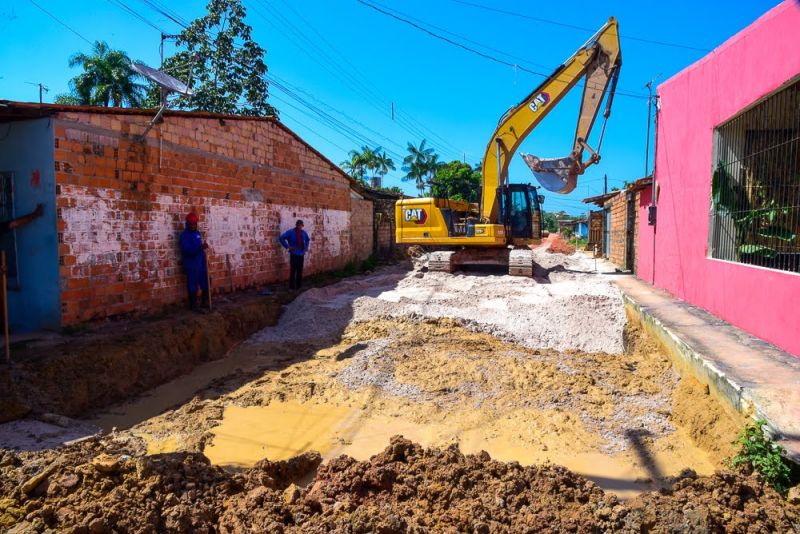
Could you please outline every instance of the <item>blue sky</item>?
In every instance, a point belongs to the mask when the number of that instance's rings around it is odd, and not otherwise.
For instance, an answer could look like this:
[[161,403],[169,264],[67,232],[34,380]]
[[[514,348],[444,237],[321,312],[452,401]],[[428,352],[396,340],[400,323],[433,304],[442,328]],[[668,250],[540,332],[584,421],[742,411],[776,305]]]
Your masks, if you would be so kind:
[[[270,101],[282,112],[282,121],[336,163],[345,159],[347,151],[367,142],[383,146],[399,167],[385,178],[384,186],[398,185],[414,194],[413,186],[402,182],[401,161],[407,141],[417,142],[426,137],[445,160],[464,159],[471,164],[480,160],[499,117],[541,83],[543,77],[481,58],[368,8],[356,0],[243,0],[257,41],[267,50],[266,62],[274,79],[305,102],[300,103],[273,84]],[[585,213],[581,198],[602,193],[604,173],[608,175],[610,187],[645,175],[646,82],[654,77],[660,83],[702,57],[779,2],[759,0],[719,2],[678,1],[660,5],[647,2],[542,2],[475,0],[382,0],[374,2],[452,39],[510,63],[547,74],[570,56],[592,33],[563,25],[598,28],[612,15],[619,20],[622,43],[623,67],[617,95],[602,148],[602,162],[588,170],[570,195],[546,194],[545,210]],[[46,15],[29,0],[5,0],[0,10],[0,99],[36,101],[39,89],[30,83],[43,82],[49,89],[45,102],[66,91],[69,79],[78,73],[66,64],[71,53],[90,49],[86,41],[102,40],[153,66],[158,66],[159,31],[124,11],[118,4],[125,4],[162,30],[177,34],[179,26],[140,0],[35,0],[76,34]],[[545,157],[566,156],[571,147],[578,107],[578,87],[523,144],[522,151]],[[158,1],[188,21],[203,14],[206,1],[198,0]],[[536,182],[518,154],[510,167],[511,182]],[[562,24],[554,24],[485,10],[467,4],[480,4]],[[307,108],[310,103],[341,122],[333,129]],[[636,40],[647,39],[692,47],[665,46]],[[591,140],[596,143],[600,121]],[[166,55],[175,50],[168,42]]]

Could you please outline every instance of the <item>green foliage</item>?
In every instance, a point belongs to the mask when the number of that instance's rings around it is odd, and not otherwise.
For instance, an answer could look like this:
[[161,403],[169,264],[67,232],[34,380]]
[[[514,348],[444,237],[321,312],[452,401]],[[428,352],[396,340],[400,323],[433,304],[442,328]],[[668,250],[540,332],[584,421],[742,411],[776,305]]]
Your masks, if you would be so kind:
[[[268,84],[265,78],[268,70],[264,60],[265,50],[252,40],[252,28],[245,23],[246,11],[240,0],[210,0],[207,6],[207,14],[193,21],[178,37],[177,46],[186,48],[165,60],[162,70],[182,81],[189,82],[194,95],[177,97],[172,105],[180,109],[252,116],[277,115],[277,110],[268,103]],[[159,91],[154,86],[148,96],[148,102],[155,107],[160,101]]]
[[763,428],[767,422],[763,420],[759,420],[752,424],[748,424],[733,443],[739,446],[739,452],[727,462],[731,467],[746,466],[759,472],[770,485],[777,491],[783,493],[787,491],[791,483],[791,469],[785,457],[786,452],[784,448],[766,437]]
[[80,98],[73,94],[67,93],[63,93],[55,96],[54,103],[64,105],[81,105],[83,104]]
[[432,196],[439,198],[448,198],[470,202],[478,202],[482,183],[482,177],[480,166],[473,167],[460,161],[454,160],[435,169],[432,187]]
[[424,196],[426,187],[431,180],[440,165],[439,156],[435,153],[433,148],[426,147],[426,140],[422,139],[419,146],[414,146],[411,142],[407,143],[407,147],[408,155],[404,158],[402,170],[407,174],[401,179],[404,181],[414,181],[419,192],[420,196]]
[[370,255],[367,259],[363,261],[360,268],[361,272],[365,272],[374,270],[377,264],[377,260],[374,255]]
[[774,223],[781,218],[789,215],[791,209],[787,207],[778,205],[774,198],[761,202],[763,207],[757,207],[752,204],[745,188],[733,179],[720,161],[712,177],[712,204],[718,213],[724,214],[730,217],[734,224],[736,233],[735,240],[736,247],[739,254],[754,255],[766,258],[773,258],[778,255],[775,249],[766,245],[752,242],[760,238],[790,242],[794,241],[797,237],[797,233]]
[[566,227],[562,229],[561,234],[567,238],[571,237],[573,235],[573,231],[571,228],[567,227]]
[[555,213],[543,211],[542,213],[543,219],[544,230],[551,232],[557,232],[559,227],[558,222],[558,218]]
[[125,52],[111,49],[108,44],[102,41],[95,41],[90,54],[78,53],[69,58],[69,67],[81,67],[84,71],[69,82],[70,93],[56,96],[56,102],[61,104],[123,107],[121,106],[141,107],[145,96],[145,86],[140,82],[141,78],[131,66],[131,60]]
[[[381,183],[383,177],[387,174],[389,170],[395,170],[395,165],[393,161],[380,146],[373,148],[366,146],[362,146],[360,151],[352,150],[349,152],[350,160],[346,160],[340,163],[340,167],[349,174],[366,185],[370,185]],[[368,172],[372,176],[369,184],[366,179]]]
[[738,251],[740,254],[755,255],[767,258],[773,258],[778,254],[775,250],[769,247],[761,245],[751,244],[743,244],[738,247]]

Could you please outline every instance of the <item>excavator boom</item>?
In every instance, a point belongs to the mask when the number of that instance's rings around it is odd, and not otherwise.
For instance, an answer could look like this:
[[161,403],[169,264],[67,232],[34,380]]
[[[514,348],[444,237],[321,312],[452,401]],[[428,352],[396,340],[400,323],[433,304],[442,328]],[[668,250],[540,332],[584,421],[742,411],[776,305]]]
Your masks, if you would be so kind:
[[[480,211],[482,220],[494,222],[498,219],[497,188],[506,184],[510,159],[527,136],[549,113],[570,90],[584,78],[582,101],[572,151],[565,158],[545,159],[529,155],[522,156],[539,181],[546,189],[559,193],[568,193],[575,188],[578,175],[582,174],[588,166],[599,161],[600,155],[588,146],[587,141],[605,95],[611,88],[604,114],[606,119],[609,115],[615,86],[621,64],[621,55],[617,21],[612,17],[595,35],[538,87],[516,106],[510,109],[501,119],[486,149],[483,161],[483,186]],[[587,161],[583,161],[583,153],[587,148],[591,154]]]

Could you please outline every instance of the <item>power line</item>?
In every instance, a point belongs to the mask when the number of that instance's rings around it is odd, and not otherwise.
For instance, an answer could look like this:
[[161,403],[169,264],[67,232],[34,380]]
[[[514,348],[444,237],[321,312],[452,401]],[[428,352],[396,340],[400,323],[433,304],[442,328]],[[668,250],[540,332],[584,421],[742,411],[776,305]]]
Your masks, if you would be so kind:
[[62,21],[50,12],[45,9],[33,0],[29,0],[31,4],[32,4],[51,18],[58,23],[80,38],[86,42],[91,46],[95,44],[71,27]]
[[123,1],[121,0],[107,0],[109,3],[118,7],[147,25],[163,34],[168,33],[145,17],[137,12]]
[[[527,73],[546,78],[550,77],[550,74],[539,72],[518,64],[510,62],[468,46],[442,35],[436,33],[408,19],[407,15],[401,16],[391,12],[376,5],[362,0],[357,0],[357,2],[389,17],[411,26],[435,38],[446,42],[452,45],[479,56],[490,61],[517,69]],[[616,89],[615,95],[647,100],[648,96]],[[580,84],[575,84],[579,86],[585,86]]]
[[[306,36],[304,31],[299,29],[278,11],[263,0],[259,0],[258,4],[266,9],[273,17],[268,17],[254,5],[255,12],[274,28],[281,33],[300,50],[325,70],[341,81],[346,87],[362,97],[368,103],[382,113],[386,113],[386,108],[377,92],[371,88],[367,84],[356,77],[349,70],[342,67],[337,60],[317,45],[313,40]],[[421,139],[430,137],[409,121],[398,116],[398,125],[414,136]],[[458,148],[452,147],[453,154],[459,157],[461,152]],[[279,21],[285,26],[285,30],[274,21]],[[433,145],[441,144],[434,140]]]
[[[567,28],[594,33],[594,29],[542,18],[520,13],[509,11],[464,0],[449,0],[452,2],[506,15],[535,21]],[[681,44],[643,38],[620,34],[621,38],[657,45],[706,52],[710,52],[710,49]]]
[[[284,5],[288,8],[301,20],[351,68],[356,73],[365,81],[364,86],[368,89],[372,88],[379,99],[383,96],[383,106],[388,102],[393,106],[393,101],[383,93],[382,93],[378,87],[369,82],[369,77],[365,76],[351,61],[332,44],[300,13],[291,6],[291,3],[285,0],[281,0]],[[441,143],[449,147],[457,153],[463,152],[459,148],[454,146],[446,139],[442,137],[409,114],[405,117],[400,117],[399,111],[397,111],[397,120],[402,123],[406,118],[410,125],[416,126],[420,129],[428,132],[435,143]]]

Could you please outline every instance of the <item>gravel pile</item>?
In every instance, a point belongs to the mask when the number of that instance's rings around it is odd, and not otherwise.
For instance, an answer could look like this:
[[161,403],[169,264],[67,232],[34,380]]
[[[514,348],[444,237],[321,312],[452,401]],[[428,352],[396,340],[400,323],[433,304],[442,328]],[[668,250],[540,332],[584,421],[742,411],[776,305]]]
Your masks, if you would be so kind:
[[581,254],[569,256],[537,252],[541,268],[536,279],[492,275],[412,271],[407,272],[394,268],[305,292],[288,306],[277,325],[265,329],[251,338],[250,343],[319,341],[335,338],[349,323],[384,318],[451,318],[470,329],[491,334],[527,347],[594,352],[618,353],[623,351],[623,331],[626,321],[621,293],[608,278],[592,271],[594,261]]

